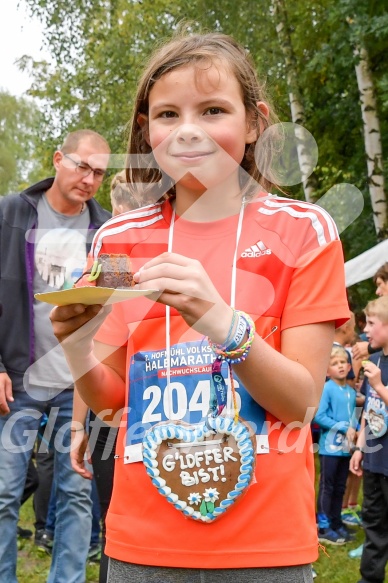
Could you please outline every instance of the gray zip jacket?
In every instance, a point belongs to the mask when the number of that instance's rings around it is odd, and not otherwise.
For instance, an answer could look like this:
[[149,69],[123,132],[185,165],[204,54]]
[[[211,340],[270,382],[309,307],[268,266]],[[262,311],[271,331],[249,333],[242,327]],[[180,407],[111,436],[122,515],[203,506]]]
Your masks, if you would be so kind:
[[[23,383],[23,377],[26,370],[34,361],[33,289],[34,261],[34,251],[33,236],[26,237],[26,233],[34,230],[37,226],[37,206],[40,198],[53,184],[54,178],[48,178],[30,187],[18,194],[12,194],[5,197],[0,197],[0,372],[7,372],[13,382],[13,390],[24,390]],[[88,252],[95,232],[112,215],[104,209],[92,198],[87,202],[90,214],[89,234],[87,244]]]

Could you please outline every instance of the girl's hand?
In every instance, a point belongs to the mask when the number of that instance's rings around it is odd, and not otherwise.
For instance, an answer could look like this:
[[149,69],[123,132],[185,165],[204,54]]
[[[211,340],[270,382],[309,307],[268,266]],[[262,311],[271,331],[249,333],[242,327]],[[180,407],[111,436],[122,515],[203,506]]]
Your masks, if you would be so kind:
[[381,371],[375,364],[370,361],[366,361],[364,364],[364,371],[365,375],[368,379],[369,383],[376,391],[380,388],[383,389],[384,387],[382,383],[381,376]]
[[133,276],[139,290],[150,288],[161,290],[160,294],[149,297],[161,303],[175,308],[181,315],[188,325],[205,336],[209,336],[213,342],[223,343],[227,336],[231,323],[233,314],[232,310],[219,294],[206,271],[198,260],[191,259],[175,253],[166,252],[148,262]]

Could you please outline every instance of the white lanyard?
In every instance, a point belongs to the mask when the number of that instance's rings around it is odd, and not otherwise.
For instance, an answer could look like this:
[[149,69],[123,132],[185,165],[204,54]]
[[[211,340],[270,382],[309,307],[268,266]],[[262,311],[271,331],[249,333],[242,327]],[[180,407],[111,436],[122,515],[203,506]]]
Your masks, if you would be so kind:
[[[235,307],[236,293],[237,262],[238,246],[242,231],[243,220],[246,202],[245,197],[243,197],[239,213],[234,254],[233,256],[231,280],[231,289],[230,306],[234,308]],[[170,370],[171,352],[171,325],[170,327],[171,319],[170,320],[171,313],[170,306],[166,305],[166,348],[167,366],[166,371],[167,383],[167,387],[169,387],[171,374]],[[176,214],[174,208],[169,229],[168,244],[168,252],[172,253],[175,219]],[[169,408],[171,405],[169,402]]]

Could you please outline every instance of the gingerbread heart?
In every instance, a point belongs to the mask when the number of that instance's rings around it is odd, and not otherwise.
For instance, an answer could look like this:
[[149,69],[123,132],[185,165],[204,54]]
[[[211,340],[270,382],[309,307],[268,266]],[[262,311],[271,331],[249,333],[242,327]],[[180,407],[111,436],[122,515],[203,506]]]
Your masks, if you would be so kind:
[[219,416],[215,418],[209,417],[207,421],[194,426],[182,423],[165,422],[153,426],[147,433],[143,441],[143,460],[146,470],[158,492],[186,516],[199,521],[210,523],[225,513],[247,489],[253,479],[255,460],[255,437],[251,429],[245,422]]

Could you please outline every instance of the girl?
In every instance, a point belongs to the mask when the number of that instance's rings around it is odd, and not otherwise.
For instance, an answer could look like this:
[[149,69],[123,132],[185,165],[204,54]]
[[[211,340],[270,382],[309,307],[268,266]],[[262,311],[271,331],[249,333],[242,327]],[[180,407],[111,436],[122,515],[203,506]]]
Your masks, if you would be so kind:
[[[340,325],[348,318],[342,252],[333,221],[321,208],[266,194],[271,184],[268,155],[256,147],[261,133],[269,126],[270,111],[245,50],[229,37],[219,34],[178,36],[154,54],[139,84],[129,141],[128,182],[158,199],[168,190],[169,199],[109,220],[94,239],[89,265],[102,253],[130,254],[138,290],[161,290],[153,295],[114,305],[108,316],[108,307],[75,305],[54,308],[51,316],[55,332],[64,349],[82,397],[97,414],[121,420],[116,457],[114,490],[107,520],[107,554],[111,557],[109,581],[215,582],[220,581],[306,582],[312,580],[310,563],[316,559],[318,546],[314,508],[314,480],[309,425],[318,405],[329,358],[335,322]],[[192,520],[166,501],[152,482],[143,464],[142,443],[145,432],[160,422],[197,424],[206,419],[215,393],[211,380],[217,361],[214,352],[230,360],[229,398],[222,415],[236,417],[236,408],[255,431],[256,466],[254,479],[241,500],[218,519],[209,523]]]

